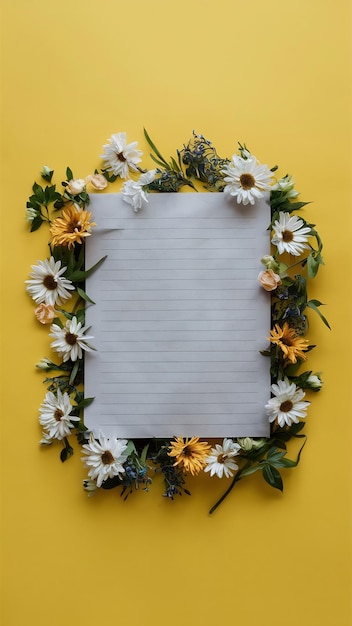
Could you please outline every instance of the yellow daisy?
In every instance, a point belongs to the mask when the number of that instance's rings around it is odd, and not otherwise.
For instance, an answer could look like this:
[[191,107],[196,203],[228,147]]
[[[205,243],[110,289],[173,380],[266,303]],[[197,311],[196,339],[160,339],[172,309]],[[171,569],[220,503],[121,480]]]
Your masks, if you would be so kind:
[[80,210],[73,206],[70,206],[63,209],[61,216],[54,220],[50,229],[52,235],[51,242],[54,246],[66,246],[71,249],[76,243],[82,244],[85,237],[90,236],[92,226],[96,225],[95,223],[90,221],[92,214],[84,209]]
[[285,359],[289,360],[292,363],[297,363],[297,357],[305,361],[307,357],[303,352],[308,349],[308,340],[296,335],[294,330],[290,328],[287,322],[285,322],[282,328],[277,324],[275,324],[275,328],[270,331],[270,337],[268,338],[270,342],[278,346],[283,353]]
[[197,474],[206,466],[206,460],[209,455],[211,448],[207,442],[200,442],[198,437],[194,437],[185,440],[180,437],[176,437],[175,441],[171,442],[171,448],[168,455],[176,458],[175,466],[178,465],[183,468],[186,472],[190,472],[193,476]]

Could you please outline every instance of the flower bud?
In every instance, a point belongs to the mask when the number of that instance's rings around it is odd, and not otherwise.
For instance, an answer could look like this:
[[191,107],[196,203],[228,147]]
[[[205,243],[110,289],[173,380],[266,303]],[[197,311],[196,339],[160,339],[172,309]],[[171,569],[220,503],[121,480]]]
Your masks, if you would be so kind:
[[274,272],[278,272],[279,268],[279,263],[277,263],[273,256],[269,255],[265,255],[261,260],[261,263],[266,266],[267,269],[270,269],[274,271]]
[[39,443],[41,444],[39,445],[46,446],[50,445],[53,443],[53,439],[50,437],[48,433],[43,432],[42,434],[42,438]]
[[98,488],[96,482],[92,480],[88,479],[85,479],[83,482],[83,486],[85,491],[87,491],[89,497],[93,496],[95,492]]
[[248,437],[244,437],[246,438],[237,438],[238,443],[245,452],[249,452],[253,450],[256,450],[260,448],[267,443],[265,438],[255,439]]
[[49,370],[53,368],[52,367],[53,363],[47,358],[43,358],[36,364],[35,368],[36,367],[39,369],[45,370]]
[[293,175],[286,175],[275,184],[272,189],[281,191],[286,194],[287,199],[288,198],[296,198],[299,194],[298,192],[294,190],[294,180],[292,176]]
[[27,221],[31,222],[32,221],[36,218],[38,214],[36,210],[32,207],[27,207],[26,212],[26,217]]
[[322,388],[323,382],[318,374],[311,374],[308,378],[306,382],[306,386],[315,391],[319,391]]
[[44,165],[41,172],[41,177],[45,180],[49,182],[51,182],[52,177],[54,172],[55,171],[48,166]]

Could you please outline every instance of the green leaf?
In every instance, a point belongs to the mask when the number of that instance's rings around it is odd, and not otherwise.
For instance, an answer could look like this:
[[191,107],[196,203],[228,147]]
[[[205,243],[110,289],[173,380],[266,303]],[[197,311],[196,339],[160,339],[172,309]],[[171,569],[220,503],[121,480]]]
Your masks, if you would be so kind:
[[181,172],[181,170],[179,166],[173,157],[169,157],[171,158],[172,169],[174,169],[176,171]]
[[77,310],[75,314],[77,321],[82,323],[83,325],[85,321],[85,310],[84,308],[82,309]]
[[75,407],[77,409],[83,409],[91,405],[94,400],[94,397],[88,397],[90,398],[85,398],[80,401]]
[[128,443],[125,452],[126,455],[129,456],[133,453],[136,453],[136,449],[133,440],[128,440]]
[[274,488],[279,489],[277,490],[283,491],[283,484],[281,476],[279,472],[276,468],[269,465],[270,464],[265,464],[263,468],[263,477],[268,484]]
[[309,278],[313,279],[317,274],[319,268],[319,264],[312,255],[313,254],[310,254],[307,259],[307,264],[308,274]]
[[248,476],[252,474],[261,469],[262,469],[262,466],[258,464],[259,465],[252,465],[249,467],[245,469],[241,470],[241,477]]
[[63,448],[60,453],[60,459],[63,463],[64,462],[68,459],[68,452],[66,448]]
[[31,225],[30,232],[33,232],[39,229],[43,222],[44,221],[40,215],[38,215],[32,220]]
[[163,163],[152,154],[150,152],[150,156],[152,159],[157,165],[163,169],[165,168],[165,164]]
[[68,167],[66,169],[66,177],[68,181],[73,180],[73,174],[72,170]]
[[147,456],[148,448],[149,448],[149,444],[147,444],[143,449],[141,454],[140,457],[142,463],[145,464]]
[[311,300],[307,302],[307,306],[316,312],[319,316],[325,325],[331,330],[331,328],[326,318],[323,316],[318,307],[322,305],[323,304],[316,300]]
[[32,189],[37,200],[42,204],[44,201],[44,191],[42,187],[38,184],[35,182],[33,185]]
[[82,299],[89,303],[94,304],[96,303],[86,294],[86,292],[81,289],[82,288],[77,287],[77,292]]
[[78,372],[79,366],[79,360],[76,360],[74,363],[70,376],[69,380],[69,384],[72,385],[73,385],[75,378]]
[[[299,210],[310,203],[311,202],[289,202],[290,207],[290,211],[297,211]],[[300,219],[302,219],[301,217]]]
[[58,325],[62,330],[63,326],[63,325],[60,319],[61,318],[55,317],[52,322],[52,323]]
[[169,166],[167,162],[156,147],[155,145],[150,138],[145,128],[144,129],[144,134],[147,141],[152,150],[154,151],[156,155],[164,165],[165,166],[168,168],[169,168]]
[[106,255],[100,259],[96,264],[86,271],[80,270],[73,271],[71,274],[67,273],[67,278],[68,278],[73,282],[78,282],[78,283],[82,282],[88,277],[104,262],[107,257],[107,255]]

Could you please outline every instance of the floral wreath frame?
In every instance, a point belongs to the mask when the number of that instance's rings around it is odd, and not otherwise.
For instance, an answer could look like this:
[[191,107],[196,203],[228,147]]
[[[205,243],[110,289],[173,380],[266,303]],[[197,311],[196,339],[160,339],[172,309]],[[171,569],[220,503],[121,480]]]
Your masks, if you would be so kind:
[[[74,453],[69,437],[75,434],[84,454],[83,460],[88,470],[88,478],[82,482],[90,497],[98,490],[120,487],[124,500],[135,489],[149,490],[152,472],[162,474],[165,485],[163,496],[173,500],[176,495],[191,494],[186,487],[187,475],[197,476],[204,471],[230,481],[223,495],[209,510],[212,514],[240,480],[258,471],[270,486],[282,491],[283,483],[280,470],[297,466],[307,438],[303,432],[309,401],[304,400],[306,391],[319,392],[322,386],[320,373],[300,369],[312,347],[305,337],[308,328],[307,309],[314,310],[326,326],[331,328],[320,310],[321,302],[307,296],[307,279],[314,279],[323,263],[321,239],[314,225],[297,215],[307,203],[298,201],[293,178],[287,174],[278,180],[273,177],[278,168],[261,165],[244,145],[239,144],[238,152],[231,159],[221,158],[210,141],[195,133],[186,145],[167,161],[152,141],[148,133],[143,131],[157,169],[148,171],[140,167],[142,153],[137,148],[137,142],[128,144],[125,132],[112,135],[103,149],[103,167],[84,179],[76,178],[68,166],[61,194],[52,182],[54,171],[48,166],[42,167],[41,178],[47,183],[45,187],[35,182],[27,206],[27,218],[32,233],[46,223],[50,232],[50,257],[32,266],[26,289],[36,304],[35,315],[40,323],[50,326],[51,348],[58,353],[59,363],[45,357],[35,366],[46,373],[47,392],[39,411],[39,420],[43,433],[40,443],[44,448],[58,441],[63,445],[59,457],[63,463]],[[93,267],[85,269],[85,242],[95,225],[88,210],[90,188],[95,192],[103,191],[118,178],[126,179],[121,192],[124,199],[136,212],[143,208],[150,192],[177,192],[186,185],[196,191],[195,183],[210,191],[228,193],[236,203],[250,207],[266,192],[270,191],[272,248],[276,251],[260,260],[264,267],[258,277],[260,284],[271,296],[271,328],[268,347],[260,353],[271,360],[271,397],[265,407],[270,424],[270,438],[226,438],[212,446],[198,437],[169,439],[129,440],[90,434],[84,424],[84,410],[95,398],[85,398],[83,386],[84,351],[94,350],[84,324],[86,303],[94,305],[85,290],[85,279],[104,262],[104,257]],[[292,439],[302,439],[302,444],[295,460],[287,458],[287,442]]]

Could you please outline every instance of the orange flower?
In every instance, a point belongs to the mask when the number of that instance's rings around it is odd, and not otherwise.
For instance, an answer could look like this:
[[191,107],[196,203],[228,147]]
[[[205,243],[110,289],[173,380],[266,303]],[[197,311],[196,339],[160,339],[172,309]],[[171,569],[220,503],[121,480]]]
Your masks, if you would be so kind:
[[272,269],[268,269],[259,273],[258,279],[262,287],[267,291],[272,291],[276,289],[278,285],[280,285],[282,281],[279,275],[275,273]]
[[185,440],[180,437],[176,437],[175,441],[171,442],[171,448],[168,454],[171,457],[175,457],[176,461],[174,465],[180,465],[187,473],[188,471],[193,475],[197,474],[206,466],[206,459],[209,455],[211,448],[207,442],[200,442],[198,437],[194,437]]
[[35,310],[34,312],[37,319],[40,323],[44,324],[48,324],[52,322],[56,315],[54,307],[52,305],[48,304],[41,303]]
[[54,220],[50,229],[52,235],[51,242],[54,246],[66,246],[71,249],[76,243],[82,244],[85,237],[90,236],[92,226],[97,225],[93,222],[90,222],[91,217],[91,213],[83,209],[80,210],[73,206],[63,208],[62,215]]
[[277,324],[275,324],[275,328],[270,331],[270,337],[268,338],[270,342],[278,346],[283,353],[285,359],[289,360],[292,363],[297,363],[297,357],[305,361],[307,357],[303,352],[308,349],[308,341],[296,335],[294,330],[285,322],[282,328]]

